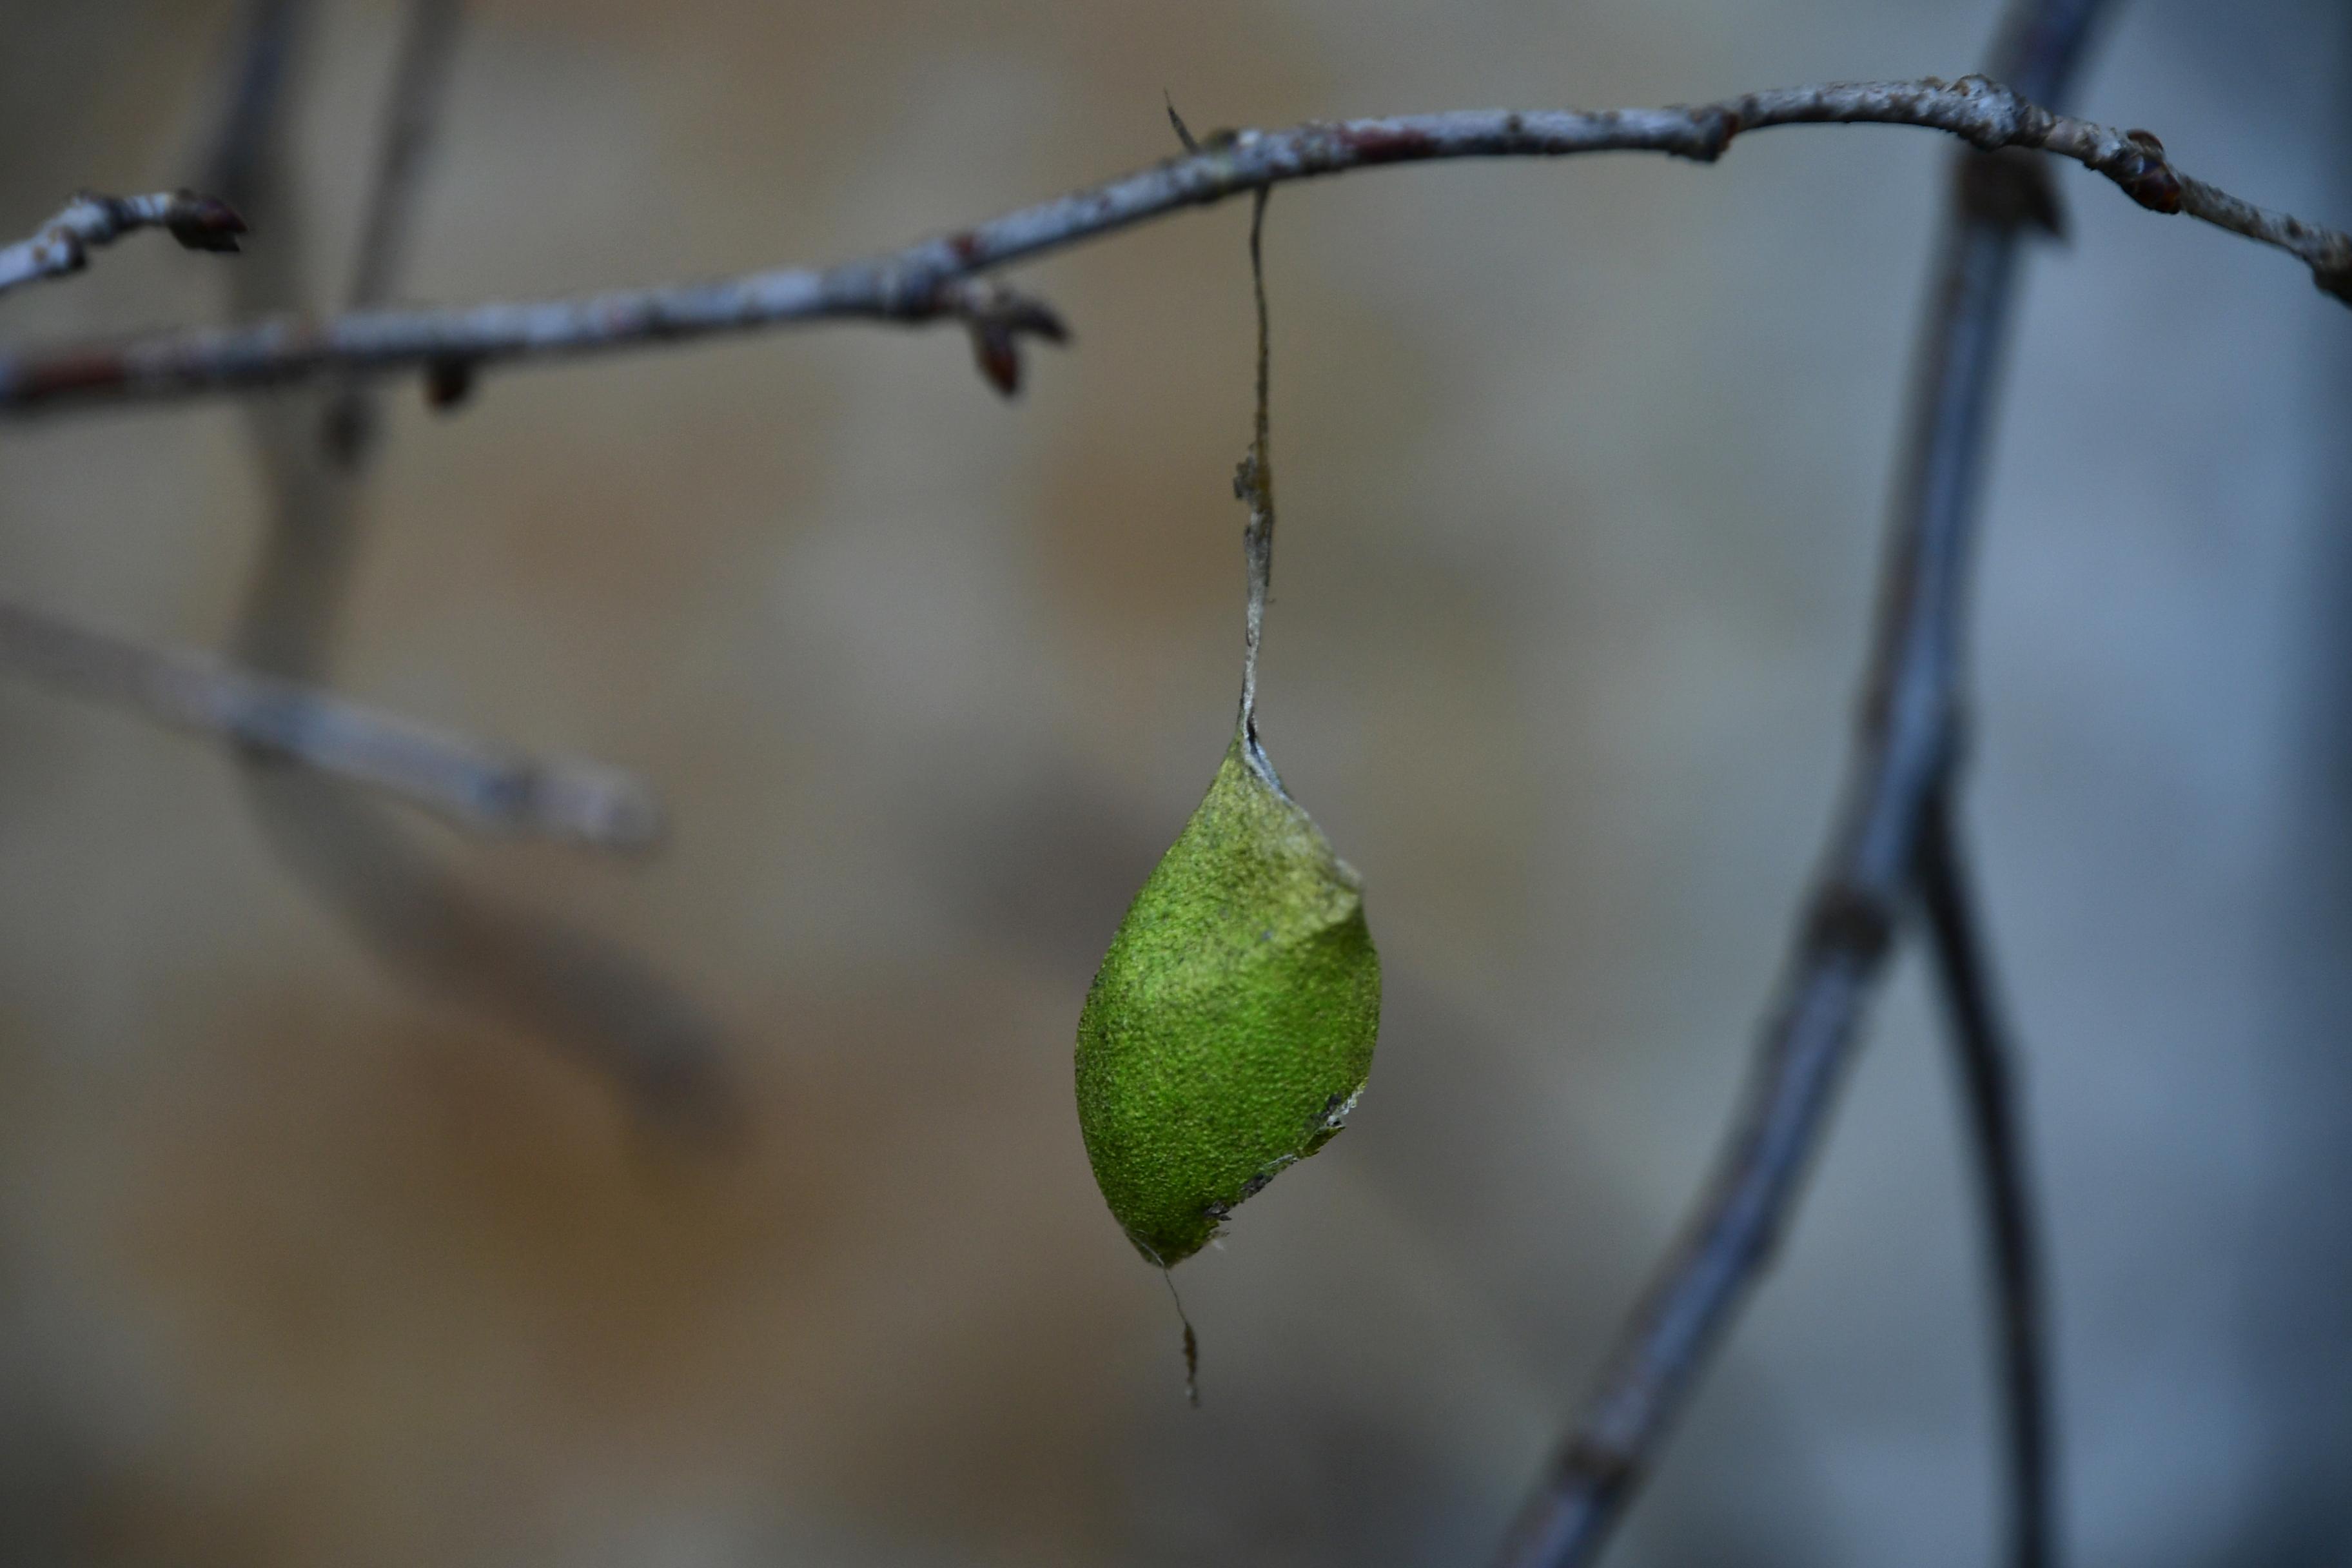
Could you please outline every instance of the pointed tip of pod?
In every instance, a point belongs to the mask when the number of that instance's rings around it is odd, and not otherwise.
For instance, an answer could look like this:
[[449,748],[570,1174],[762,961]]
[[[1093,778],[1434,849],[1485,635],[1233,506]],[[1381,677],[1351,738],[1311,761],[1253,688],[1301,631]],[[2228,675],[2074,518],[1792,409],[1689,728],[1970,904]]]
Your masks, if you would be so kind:
[[1098,1184],[1114,1215],[1146,1258],[1170,1266],[1206,1245],[1231,1210],[1338,1133],[1367,1082],[1378,1031],[1380,963],[1363,915],[1360,881],[1248,742],[1237,737],[1200,806],[1138,894],[1104,958],[1080,1016],[1076,1067],[1081,1127]]

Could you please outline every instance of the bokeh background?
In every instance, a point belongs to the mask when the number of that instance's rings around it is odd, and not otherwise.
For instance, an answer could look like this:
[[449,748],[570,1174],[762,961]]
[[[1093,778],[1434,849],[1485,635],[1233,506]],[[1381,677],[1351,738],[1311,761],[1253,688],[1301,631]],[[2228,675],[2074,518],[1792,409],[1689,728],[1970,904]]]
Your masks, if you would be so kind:
[[[575,1047],[393,963],[295,870],[220,749],[0,683],[0,1560],[85,1564],[1452,1564],[1489,1552],[1702,1173],[1729,1109],[1841,769],[1945,143],[1913,131],[1795,129],[1747,139],[1713,169],[1639,158],[1391,170],[1282,192],[1268,221],[1283,534],[1263,713],[1272,754],[1367,881],[1390,984],[1379,1070],[1348,1136],[1269,1188],[1180,1279],[1204,1342],[1204,1409],[1187,1410],[1169,1300],[1102,1211],[1075,1127],[1068,1062],[1079,999],[1124,903],[1206,785],[1233,717],[1242,584],[1229,474],[1248,430],[1244,205],[1179,217],[1019,269],[1076,327],[1010,406],[982,388],[954,331],[827,328],[493,376],[454,417],[394,395],[333,674],[347,691],[455,727],[629,763],[663,788],[677,829],[644,864],[403,827],[463,896],[552,912],[642,958],[719,1032],[740,1138],[715,1150],[651,1130]],[[2289,260],[2133,205],[2068,168],[2074,240],[2032,260],[1986,504],[1969,825],[2030,1068],[2031,1132],[2053,1252],[2068,1528],[2084,1565],[2352,1563],[2352,1053],[2350,327]],[[1463,105],[1651,104],[1814,79],[1963,73],[1979,60],[1994,7],[1836,0],[1542,4],[476,0],[422,195],[405,297],[457,302],[851,257],[1165,155],[1164,89],[1199,128]],[[1800,1221],[1621,1542],[1615,1562],[1962,1565],[1991,1559],[2000,1516],[1976,1219],[1944,1048],[1909,957],[1884,999]],[[120,631],[219,647],[229,639],[269,503],[244,412],[217,402],[0,426],[0,584]],[[2271,205],[2352,216],[2352,26],[2322,0],[2131,0],[2084,74],[2085,113],[2159,131],[2182,165]],[[142,191],[190,179],[220,118],[239,17],[230,0],[10,0],[0,11],[0,231],[26,233],[77,186]],[[321,0],[297,71],[296,183],[313,298],[341,289],[402,16],[389,0]],[[11,342],[226,318],[231,267],[143,236],[0,309]]]

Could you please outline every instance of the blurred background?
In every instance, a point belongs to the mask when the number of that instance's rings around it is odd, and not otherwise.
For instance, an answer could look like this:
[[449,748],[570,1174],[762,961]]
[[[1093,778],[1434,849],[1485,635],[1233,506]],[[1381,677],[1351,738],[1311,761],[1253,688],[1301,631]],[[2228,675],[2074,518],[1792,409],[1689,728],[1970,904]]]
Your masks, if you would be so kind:
[[[1018,270],[1076,329],[1010,405],[982,387],[957,331],[821,328],[492,376],[454,416],[392,390],[341,605],[310,645],[340,689],[445,725],[629,764],[659,784],[677,826],[650,860],[478,842],[376,804],[341,826],[209,745],[0,681],[0,1560],[103,1564],[1451,1564],[1490,1552],[1713,1154],[1841,773],[1946,142],[1908,130],[1790,129],[1746,140],[1712,169],[1647,158],[1395,169],[1281,192],[1267,229],[1284,529],[1261,710],[1271,754],[1366,881],[1389,986],[1378,1071],[1347,1136],[1271,1186],[1180,1279],[1203,1342],[1203,1409],[1184,1407],[1175,1318],[1093,1190],[1070,1100],[1076,1012],[1123,906],[1205,787],[1231,726],[1240,645],[1240,515],[1227,483],[1249,427],[1245,203],[1174,218]],[[2084,1565],[2351,1563],[2352,746],[2351,328],[2292,261],[2188,223],[2158,221],[2070,166],[2073,242],[2032,256],[1986,501],[1969,826],[2029,1069],[2030,1130],[2053,1249],[2068,1528]],[[1996,7],[1835,1],[1420,5],[475,0],[467,5],[398,295],[452,303],[850,258],[1167,155],[1164,89],[1197,129],[1454,106],[1649,105],[1819,79],[1960,74],[1978,64]],[[1790,1244],[1682,1428],[1612,1562],[1963,1565],[1990,1561],[2001,1516],[1976,1215],[1945,1051],[1911,955],[1898,964]],[[122,633],[251,647],[251,590],[282,495],[250,406],[222,401],[0,425],[0,585]],[[0,4],[0,233],[27,234],[76,187],[142,191],[196,180],[233,95],[243,9],[230,0]],[[2352,26],[2324,0],[2120,4],[2078,95],[2092,118],[2157,129],[2184,167],[2268,205],[2352,216]],[[228,319],[268,280],[320,306],[342,293],[404,13],[390,0],[320,0],[288,66],[280,221],[225,262],[142,235],[0,308],[11,342]],[[648,1120],[648,1084],[717,1115]]]

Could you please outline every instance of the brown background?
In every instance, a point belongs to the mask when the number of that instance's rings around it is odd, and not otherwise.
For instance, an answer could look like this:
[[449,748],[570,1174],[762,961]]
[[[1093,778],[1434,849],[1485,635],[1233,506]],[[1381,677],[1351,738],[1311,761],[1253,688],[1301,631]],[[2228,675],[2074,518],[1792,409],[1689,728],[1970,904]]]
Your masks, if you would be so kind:
[[[985,392],[951,332],[832,328],[493,377],[457,418],[395,397],[339,684],[440,723],[630,763],[660,784],[678,826],[643,866],[419,830],[467,885],[562,910],[647,955],[724,1024],[751,1140],[730,1160],[649,1142],[576,1059],[392,975],[273,857],[220,752],[10,681],[0,696],[0,1557],[116,1564],[1444,1563],[1486,1553],[1702,1170],[1731,1098],[1837,774],[1943,145],[1907,131],[1797,129],[1754,138],[1713,170],[1639,158],[1391,171],[1282,193],[1268,230],[1285,526],[1263,713],[1271,752],[1367,881],[1391,984],[1379,1070],[1349,1135],[1271,1188],[1181,1280],[1205,1342],[1204,1410],[1183,1409],[1169,1303],[1101,1211],[1076,1131],[1067,1072],[1076,1005],[1122,905],[1207,782],[1232,717],[1249,327],[1240,205],[1165,222],[1021,270],[1076,326],[1012,407]],[[2343,742],[2347,322],[2285,259],[2132,206],[2070,170],[2075,243],[2036,258],[1988,500],[1972,828],[2032,1066],[2032,1131],[2055,1241],[2071,1522],[2085,1564],[2344,1561],[2349,1397]],[[472,9],[404,293],[453,302],[853,256],[1164,155],[1163,88],[1198,128],[1454,105],[1648,104],[1820,78],[1962,73],[1993,8],[1850,1],[1423,5],[480,0]],[[1998,1519],[1974,1225],[1939,1042],[1903,965],[1789,1249],[1679,1437],[1621,1562],[1975,1564]],[[214,405],[0,426],[0,584],[121,631],[217,646],[254,556],[261,496],[243,420]],[[230,5],[0,4],[0,229],[25,233],[77,185],[142,191],[185,180],[218,108]],[[2183,165],[2265,203],[2344,218],[2346,26],[2327,5],[2125,6],[2082,95],[2095,118],[2157,128]],[[328,0],[299,124],[318,290],[340,287],[399,11]],[[77,279],[0,302],[12,341],[218,318],[226,266],[141,236]]]

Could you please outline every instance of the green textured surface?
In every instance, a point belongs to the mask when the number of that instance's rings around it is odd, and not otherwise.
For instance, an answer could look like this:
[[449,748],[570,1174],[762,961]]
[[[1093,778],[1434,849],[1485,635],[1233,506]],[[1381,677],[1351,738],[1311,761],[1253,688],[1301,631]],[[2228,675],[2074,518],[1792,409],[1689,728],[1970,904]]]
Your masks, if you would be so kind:
[[1196,813],[1139,891],[1116,933],[1081,1012],[1076,1062],[1080,1125],[1097,1182],[1114,1215],[1147,1259],[1169,1266],[1203,1247],[1226,1214],[1285,1166],[1328,1142],[1367,1080],[1377,1037],[1380,964],[1363,914],[1359,882],[1304,811],[1252,763],[1237,738]]

